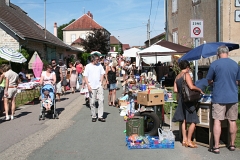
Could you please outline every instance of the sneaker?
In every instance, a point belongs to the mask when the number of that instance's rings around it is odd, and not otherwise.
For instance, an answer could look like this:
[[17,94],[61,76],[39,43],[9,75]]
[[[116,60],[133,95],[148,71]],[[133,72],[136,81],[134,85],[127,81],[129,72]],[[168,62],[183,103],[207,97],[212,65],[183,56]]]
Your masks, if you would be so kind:
[[5,120],[10,120],[10,119],[9,115],[7,115]]
[[13,114],[12,116],[11,114],[11,120],[15,119],[14,118]]

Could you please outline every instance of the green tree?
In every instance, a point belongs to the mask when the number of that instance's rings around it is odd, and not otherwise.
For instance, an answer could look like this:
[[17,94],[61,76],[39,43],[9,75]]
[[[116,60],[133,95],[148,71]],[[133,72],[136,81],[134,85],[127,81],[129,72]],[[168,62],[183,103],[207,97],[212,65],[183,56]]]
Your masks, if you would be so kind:
[[109,38],[108,33],[107,35],[103,29],[93,29],[86,38],[85,40],[82,40],[81,44],[84,48],[85,52],[90,53],[92,51],[98,51],[102,53],[103,54],[107,54],[109,51]]
[[63,40],[63,33],[62,29],[69,25],[70,24],[76,20],[74,19],[72,19],[69,23],[63,24],[58,27],[57,31],[57,35],[59,39]]

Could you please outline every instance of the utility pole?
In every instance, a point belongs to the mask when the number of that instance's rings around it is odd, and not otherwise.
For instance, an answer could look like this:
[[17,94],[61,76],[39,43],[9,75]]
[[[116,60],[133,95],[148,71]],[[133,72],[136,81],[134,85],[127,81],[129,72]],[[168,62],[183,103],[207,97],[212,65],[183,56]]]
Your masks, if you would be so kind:
[[147,38],[149,43],[149,47],[151,45],[150,40],[150,19],[148,19],[147,28]]
[[44,0],[44,11],[45,23],[45,40],[46,38],[46,0]]

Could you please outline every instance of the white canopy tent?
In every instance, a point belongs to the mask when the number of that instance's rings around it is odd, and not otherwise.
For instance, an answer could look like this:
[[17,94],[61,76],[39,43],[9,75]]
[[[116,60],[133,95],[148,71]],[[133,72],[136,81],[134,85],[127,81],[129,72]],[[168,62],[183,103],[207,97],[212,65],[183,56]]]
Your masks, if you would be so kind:
[[[144,59],[143,60],[143,61],[148,64],[154,64],[158,62],[158,61],[165,62],[171,62],[171,55],[168,54],[168,55],[165,53],[176,53],[176,51],[159,45],[153,45],[145,49],[138,52],[138,56]],[[146,55],[143,57],[142,54]],[[162,55],[160,54],[158,53],[162,53]],[[149,56],[145,56],[147,55],[149,55]]]
[[[138,52],[138,53],[141,57],[141,54],[148,53],[148,54],[153,53],[154,54],[155,53],[167,53],[165,52],[169,53],[173,52],[173,53],[177,51],[158,45],[153,45],[149,47]],[[167,54],[163,54],[165,55]]]
[[137,56],[137,52],[138,52],[141,50],[137,48],[130,48],[132,49],[125,50],[123,54],[124,57],[136,57]]
[[172,60],[172,56],[159,56],[155,57],[142,57],[142,58],[144,62],[144,63],[149,64],[155,64],[156,62],[157,60],[157,62],[160,61],[163,63],[166,62],[171,62]]

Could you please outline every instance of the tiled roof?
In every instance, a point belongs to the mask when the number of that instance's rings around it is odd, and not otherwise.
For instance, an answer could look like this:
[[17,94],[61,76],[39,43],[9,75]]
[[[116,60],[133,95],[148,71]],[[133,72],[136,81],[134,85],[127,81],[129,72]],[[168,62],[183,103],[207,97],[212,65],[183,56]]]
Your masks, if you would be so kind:
[[71,47],[58,38],[52,34],[50,32],[46,31],[46,40],[45,37],[45,32],[44,28],[39,25],[38,23],[33,20],[19,7],[11,3],[10,2],[10,6],[5,5],[5,0],[0,0],[0,23],[9,29],[17,35],[23,40],[27,39],[40,41],[58,46],[65,47],[63,48],[71,49]]
[[124,50],[130,49],[130,45],[128,44],[122,44],[123,51]]
[[71,45],[76,44],[82,44],[80,43],[84,40],[81,38],[76,39],[74,42],[73,41]]
[[89,30],[94,28],[97,29],[103,29],[103,27],[101,26],[88,15],[86,14],[85,14],[78,19],[73,22],[61,30],[67,31],[74,30]]
[[110,36],[110,44],[121,44],[121,42],[114,36]]

